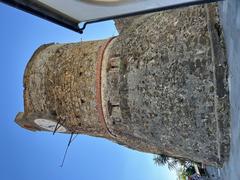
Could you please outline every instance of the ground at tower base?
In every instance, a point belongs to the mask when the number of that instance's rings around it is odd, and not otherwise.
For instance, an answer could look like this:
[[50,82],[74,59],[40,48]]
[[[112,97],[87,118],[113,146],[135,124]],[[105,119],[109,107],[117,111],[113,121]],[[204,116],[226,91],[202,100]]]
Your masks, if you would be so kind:
[[218,168],[208,167],[209,171],[213,176],[211,179],[216,180],[240,180],[240,171],[239,167],[240,163],[240,72],[240,37],[240,0],[225,0],[219,3],[220,7],[221,21],[224,31],[225,42],[227,51],[227,56],[229,68],[229,89],[230,105],[231,127],[231,137],[230,152],[230,156],[228,161],[224,163],[223,168]]

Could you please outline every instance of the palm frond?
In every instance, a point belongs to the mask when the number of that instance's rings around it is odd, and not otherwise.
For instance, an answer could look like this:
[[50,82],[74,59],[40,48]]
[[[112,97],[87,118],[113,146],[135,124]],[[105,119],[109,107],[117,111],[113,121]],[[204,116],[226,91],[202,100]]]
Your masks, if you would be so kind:
[[154,159],[154,162],[156,165],[163,166],[167,164],[169,160],[169,157],[165,155],[161,154],[159,155],[155,155],[153,161]]
[[173,170],[176,169],[179,163],[178,160],[174,159],[170,159],[168,162],[168,166],[169,170]]

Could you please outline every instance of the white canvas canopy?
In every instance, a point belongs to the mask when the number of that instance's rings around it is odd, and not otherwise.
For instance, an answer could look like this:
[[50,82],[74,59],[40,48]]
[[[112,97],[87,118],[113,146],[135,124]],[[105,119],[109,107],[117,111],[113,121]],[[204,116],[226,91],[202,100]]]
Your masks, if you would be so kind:
[[214,2],[219,0],[0,0],[0,1],[12,6],[43,18],[78,32],[82,32],[78,25],[81,22],[85,22],[89,23],[93,22],[106,20],[134,15],[151,12],[190,5],[205,3]]
[[80,21],[81,22],[97,20],[112,17],[124,15],[146,11],[150,11],[155,9],[164,8],[169,8],[173,6],[180,6],[186,4],[194,4],[202,1],[196,0],[66,0],[38,0],[41,2],[59,11]]

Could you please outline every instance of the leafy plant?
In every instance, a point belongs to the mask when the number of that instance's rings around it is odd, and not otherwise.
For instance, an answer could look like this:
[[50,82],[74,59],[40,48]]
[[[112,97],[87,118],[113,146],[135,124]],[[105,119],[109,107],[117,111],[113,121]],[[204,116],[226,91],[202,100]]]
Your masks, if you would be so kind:
[[193,165],[198,163],[196,163],[182,159],[179,158],[179,159],[171,157],[168,156],[163,154],[158,154],[160,155],[155,155],[153,161],[154,159],[154,163],[159,166],[163,166],[167,165],[170,171],[171,170],[177,170],[178,174],[181,176],[186,177],[191,175],[195,173],[195,170]]

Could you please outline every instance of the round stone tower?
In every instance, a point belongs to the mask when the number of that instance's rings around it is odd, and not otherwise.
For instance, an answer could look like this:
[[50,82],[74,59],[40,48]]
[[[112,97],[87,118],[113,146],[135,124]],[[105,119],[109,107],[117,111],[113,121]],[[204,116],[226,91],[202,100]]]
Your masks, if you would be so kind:
[[116,25],[121,35],[107,40],[84,42],[71,44],[51,44],[41,46],[34,54],[27,66],[24,78],[24,101],[25,106],[24,113],[19,113],[16,118],[16,122],[21,126],[33,131],[54,131],[66,133],[77,133],[106,138],[136,150],[158,154],[165,154],[173,157],[185,159],[212,165],[222,165],[228,156],[229,146],[229,108],[227,74],[227,65],[221,28],[219,24],[218,10],[215,4],[190,7],[116,20]]

